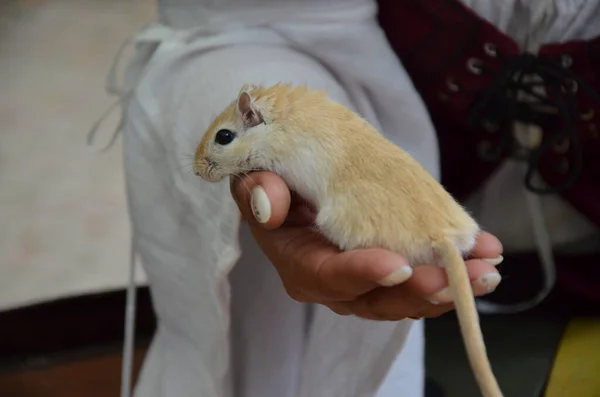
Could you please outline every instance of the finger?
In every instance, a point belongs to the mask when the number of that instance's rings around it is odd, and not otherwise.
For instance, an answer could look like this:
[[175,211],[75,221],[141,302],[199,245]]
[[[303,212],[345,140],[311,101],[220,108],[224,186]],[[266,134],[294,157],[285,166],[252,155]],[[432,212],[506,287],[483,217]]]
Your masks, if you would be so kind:
[[451,303],[447,303],[449,304],[431,305],[424,309],[418,312],[413,315],[407,316],[408,319],[417,320],[425,318],[435,318],[455,309],[454,305]]
[[259,225],[266,229],[274,229],[282,225],[287,217],[291,202],[291,197],[289,189],[281,177],[271,172],[262,171],[249,174],[241,178],[232,178],[231,187],[231,193],[242,214],[243,218],[253,225]]
[[413,294],[408,288],[400,287],[391,288],[378,288],[366,294],[351,302],[347,302],[346,305],[353,314],[359,317],[375,320],[390,321],[400,320],[412,316],[421,316],[421,313],[433,305],[420,297]]
[[368,293],[351,302],[345,304],[354,315],[364,318],[376,320],[395,321],[412,317],[436,317],[454,308],[452,303],[435,304],[428,301],[421,296],[415,294],[406,286],[399,286],[394,288],[379,288]]
[[323,259],[318,251],[305,248],[302,252],[301,260],[289,268],[288,277],[307,287],[302,291],[307,297],[317,300],[348,301],[381,286],[396,285],[403,283],[412,276],[412,269],[403,257],[389,251],[380,249],[360,249],[334,254]]
[[353,314],[348,308],[346,304],[342,303],[332,302],[334,303],[330,303],[324,304],[324,305],[335,313],[339,315],[346,316],[352,315]]
[[[398,320],[409,316],[424,317],[438,316],[452,309],[452,295],[449,288],[446,274],[444,269],[436,266],[421,266],[414,269],[413,275],[405,284],[390,288],[378,288],[347,304],[349,309],[357,316],[376,320]],[[467,270],[472,286],[474,296],[484,295],[496,288],[500,280],[499,274],[493,265],[483,260],[471,260],[466,263]]]
[[[433,305],[444,305],[452,302],[452,296],[449,288],[446,274],[444,269],[437,266],[420,266],[413,269],[413,276],[402,285],[396,287],[384,289],[378,289],[362,296],[354,302],[350,309],[355,315],[364,316],[373,315],[377,318],[390,319],[396,319],[410,316],[429,308]],[[500,276],[494,266],[483,260],[471,260],[466,263],[469,278],[472,282],[473,294],[477,296],[482,296],[492,291],[498,285]]]
[[[404,285],[394,288],[405,288],[410,290],[414,295],[425,297],[429,296],[448,287],[448,281],[445,269],[441,267],[432,265],[430,266],[418,266],[413,269],[413,275]],[[477,293],[481,293],[482,289],[478,282],[482,277],[493,278],[492,274],[499,275],[498,271],[493,265],[486,261],[477,259],[473,259],[465,262],[468,275]]]
[[[412,293],[430,302],[439,304],[452,302],[452,296],[445,271],[442,267],[428,266],[422,266],[415,269],[413,276],[403,287],[410,289]],[[490,293],[494,291],[501,281],[501,277],[496,267],[487,261],[479,259],[473,259],[465,262],[467,271],[471,284],[474,296],[482,296]]]
[[450,311],[455,310],[455,306],[451,303],[447,303],[449,304],[431,305],[424,310],[418,313],[415,317],[422,318],[435,318],[440,316]]
[[487,259],[491,264],[498,265],[502,260],[503,247],[501,243],[498,238],[491,234],[486,232],[482,232],[477,236],[477,241],[475,246],[468,256],[468,259],[475,258]]

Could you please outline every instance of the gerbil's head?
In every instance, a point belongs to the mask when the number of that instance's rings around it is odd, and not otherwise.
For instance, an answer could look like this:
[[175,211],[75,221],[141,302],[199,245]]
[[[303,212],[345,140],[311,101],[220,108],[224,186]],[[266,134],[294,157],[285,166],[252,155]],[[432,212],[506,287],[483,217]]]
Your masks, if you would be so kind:
[[293,102],[307,92],[305,88],[294,88],[288,85],[277,85],[266,88],[244,86],[239,93],[237,99],[230,104],[209,126],[195,152],[193,170],[196,175],[209,182],[217,182],[230,175],[238,175],[255,170],[263,169],[267,170],[274,160],[281,157],[289,144],[285,144],[286,134],[282,134],[283,123],[293,106]]
[[197,148],[195,153],[193,169],[195,174],[210,182],[216,182],[231,174],[238,174],[250,171],[258,167],[254,162],[253,155],[257,150],[257,143],[267,134],[269,129],[263,115],[264,109],[261,109],[249,90],[245,86],[240,92],[236,100],[227,107],[210,125]]

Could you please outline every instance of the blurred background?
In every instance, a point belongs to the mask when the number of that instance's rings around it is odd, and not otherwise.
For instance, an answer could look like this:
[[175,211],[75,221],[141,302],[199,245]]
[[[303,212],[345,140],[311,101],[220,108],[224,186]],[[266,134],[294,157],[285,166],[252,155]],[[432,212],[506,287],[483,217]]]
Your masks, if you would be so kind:
[[[121,292],[128,278],[129,227],[122,169],[120,139],[107,153],[96,153],[86,146],[86,135],[94,123],[116,99],[107,95],[104,88],[106,74],[121,43],[139,28],[155,19],[155,0],[1,0],[0,5],[0,251],[0,364],[5,371],[0,373],[0,397],[94,395],[117,395],[120,373],[119,340],[122,336],[124,298]],[[73,367],[47,366],[56,362],[63,363],[65,356],[76,348],[114,345],[100,361],[90,361],[99,382],[75,375]],[[99,132],[97,148],[107,142],[119,116],[117,109]],[[112,391],[91,391],[90,383]],[[138,283],[144,285],[143,271],[138,269]],[[24,367],[33,372],[18,372]],[[87,387],[76,385],[88,381]]]
[[[125,200],[120,141],[107,153],[95,153],[86,146],[86,135],[93,124],[114,101],[104,90],[105,77],[120,45],[126,38],[154,18],[154,0],[121,1],[115,0],[4,0],[0,9],[0,113],[0,251],[4,254],[0,269],[0,310],[84,292],[100,291],[122,287],[127,274],[129,228]],[[111,132],[108,127],[116,123],[109,119],[97,140],[105,143]]]

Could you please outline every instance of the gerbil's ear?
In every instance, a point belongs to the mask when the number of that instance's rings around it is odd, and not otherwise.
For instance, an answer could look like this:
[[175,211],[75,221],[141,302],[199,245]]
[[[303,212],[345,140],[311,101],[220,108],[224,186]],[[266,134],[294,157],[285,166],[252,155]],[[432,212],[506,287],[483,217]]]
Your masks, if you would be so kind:
[[238,113],[242,120],[245,128],[250,128],[258,125],[264,122],[263,118],[260,112],[256,107],[253,99],[249,93],[245,90],[240,92],[237,101],[237,109]]

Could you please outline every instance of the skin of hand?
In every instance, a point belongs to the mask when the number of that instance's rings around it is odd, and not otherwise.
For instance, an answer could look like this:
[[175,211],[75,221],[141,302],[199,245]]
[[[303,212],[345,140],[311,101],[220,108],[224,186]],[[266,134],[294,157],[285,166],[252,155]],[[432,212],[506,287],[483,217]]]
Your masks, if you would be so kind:
[[[315,212],[308,203],[289,190],[284,180],[273,172],[252,172],[245,177],[232,179],[231,193],[260,248],[275,267],[289,296],[296,301],[321,304],[340,315],[353,315],[363,318],[382,321],[395,321],[407,318],[436,317],[453,309],[452,300],[447,290],[448,284],[444,269],[435,265],[411,268],[402,256],[383,249],[361,249],[341,252],[314,229]],[[489,233],[483,232],[478,237],[477,244],[466,264],[475,295],[480,296],[492,292],[502,280],[496,266],[503,261],[502,246],[498,239]]]

